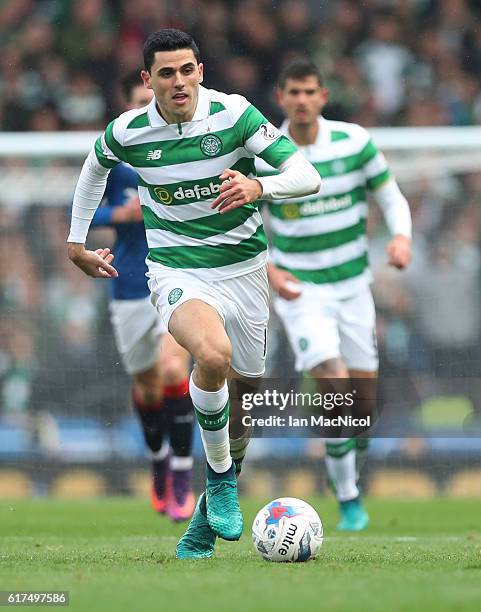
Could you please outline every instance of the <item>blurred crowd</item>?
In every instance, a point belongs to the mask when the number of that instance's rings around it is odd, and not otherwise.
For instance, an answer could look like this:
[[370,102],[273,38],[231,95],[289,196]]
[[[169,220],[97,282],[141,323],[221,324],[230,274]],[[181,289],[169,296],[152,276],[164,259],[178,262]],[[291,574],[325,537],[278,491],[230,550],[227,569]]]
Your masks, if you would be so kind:
[[273,97],[273,88],[280,68],[295,55],[309,55],[318,63],[331,90],[331,103],[326,113],[332,118],[353,120],[366,125],[467,125],[479,122],[481,115],[481,31],[478,26],[481,15],[481,0],[277,0],[48,0],[1,0],[0,5],[0,128],[4,130],[55,130],[100,128],[121,109],[117,85],[119,76],[142,66],[142,42],[151,31],[164,27],[176,27],[190,31],[198,42],[206,68],[206,84],[211,87],[243,93],[272,119],[281,119]]
[[[331,92],[327,117],[357,121],[364,125],[466,125],[481,122],[481,0],[366,0],[360,1],[260,0],[224,1],[216,0],[0,0],[0,130],[56,130],[99,129],[120,110],[118,77],[141,65],[142,42],[149,32],[165,26],[185,28],[194,34],[206,65],[206,86],[243,93],[276,121],[281,119],[272,94],[277,73],[284,63],[297,54],[308,54],[319,63]],[[101,414],[109,418],[126,411],[128,384],[115,353],[106,308],[106,282],[85,278],[65,257],[65,241],[68,231],[68,202],[61,208],[38,200],[18,209],[8,205],[8,197],[0,193],[0,412],[22,416],[30,410],[71,414]],[[481,322],[481,259],[479,249],[481,230],[481,172],[420,180],[403,186],[413,211],[416,241],[413,266],[403,275],[386,267],[384,250],[387,237],[380,213],[373,207],[370,221],[371,259],[376,276],[375,290],[378,312],[378,335],[383,373],[400,379],[400,400],[413,408],[420,393],[429,393],[434,378],[446,378],[453,392],[452,378],[479,377]],[[276,347],[283,338],[273,319],[269,370],[280,375],[293,365]],[[462,387],[473,407],[481,413],[481,393]],[[94,232],[91,245],[104,246],[110,235]],[[412,397],[405,381],[412,381]]]

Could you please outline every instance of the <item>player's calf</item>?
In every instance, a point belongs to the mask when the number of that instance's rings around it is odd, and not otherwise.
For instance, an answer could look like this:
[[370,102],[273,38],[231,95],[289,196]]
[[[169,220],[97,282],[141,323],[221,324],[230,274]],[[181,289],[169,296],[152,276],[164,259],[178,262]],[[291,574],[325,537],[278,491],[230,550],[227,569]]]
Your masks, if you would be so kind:
[[233,460],[235,467],[236,476],[239,476],[242,469],[242,466],[253,431],[252,425],[244,425],[242,418],[244,414],[242,407],[242,398],[244,393],[255,393],[259,386],[260,379],[243,377],[231,370],[231,378],[229,382],[229,388],[231,408],[231,412],[229,424],[230,450],[230,454]]
[[132,392],[133,408],[140,421],[145,441],[152,458],[152,470],[151,503],[155,511],[161,513],[166,512],[167,506],[168,484],[169,450],[169,445],[164,439],[167,428],[166,415],[162,391],[156,369],[154,367],[150,372],[134,375],[134,386]]
[[140,421],[142,428],[145,441],[151,455],[152,461],[152,473],[151,502],[155,512],[164,513],[167,507],[168,479],[169,455],[169,443],[163,439],[166,431],[166,416],[163,401],[151,405],[143,404],[136,395],[134,387],[133,396],[133,401],[134,409]]
[[192,486],[193,459],[191,455],[193,422],[193,408],[188,389],[189,385],[187,377],[183,382],[177,385],[166,386],[164,390],[167,418],[172,455],[170,459],[170,483],[167,507],[167,513],[172,520],[181,521],[190,518],[194,510],[195,502]]

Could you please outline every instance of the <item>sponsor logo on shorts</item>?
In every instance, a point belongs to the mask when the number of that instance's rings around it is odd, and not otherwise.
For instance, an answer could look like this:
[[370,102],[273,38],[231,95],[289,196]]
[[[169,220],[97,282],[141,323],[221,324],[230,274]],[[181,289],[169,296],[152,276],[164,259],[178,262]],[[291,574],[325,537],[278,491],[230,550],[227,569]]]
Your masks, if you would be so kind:
[[277,139],[280,135],[280,133],[276,127],[270,123],[266,123],[268,124],[262,124],[259,129],[263,137],[267,140],[272,141]]
[[162,204],[167,205],[171,204],[173,199],[171,193],[166,189],[162,187],[156,187],[155,189],[154,187],[154,192]]
[[302,352],[306,351],[309,345],[309,342],[307,338],[303,337],[301,337],[298,342],[299,347]]
[[181,297],[183,294],[183,290],[180,288],[173,288],[175,289],[171,290],[168,296],[168,303],[171,305],[175,304]]
[[214,134],[210,134],[203,137],[200,143],[200,147],[202,151],[206,156],[211,157],[217,156],[221,152],[222,148],[222,142],[220,138]]

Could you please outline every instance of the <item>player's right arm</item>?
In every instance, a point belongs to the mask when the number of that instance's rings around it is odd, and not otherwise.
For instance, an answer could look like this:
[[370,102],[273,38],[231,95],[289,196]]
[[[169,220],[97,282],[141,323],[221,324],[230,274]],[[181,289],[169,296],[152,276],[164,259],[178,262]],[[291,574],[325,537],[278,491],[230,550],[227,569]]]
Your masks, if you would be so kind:
[[105,191],[108,175],[111,169],[121,161],[119,157],[121,146],[116,140],[114,133],[114,122],[111,122],[103,135],[98,138],[93,149],[89,154],[83,165],[74,194],[70,231],[68,239],[68,255],[71,261],[89,276],[104,278],[109,278],[118,276],[117,272],[111,264],[114,256],[109,249],[100,249],[96,251],[86,250],[85,243],[91,222]]

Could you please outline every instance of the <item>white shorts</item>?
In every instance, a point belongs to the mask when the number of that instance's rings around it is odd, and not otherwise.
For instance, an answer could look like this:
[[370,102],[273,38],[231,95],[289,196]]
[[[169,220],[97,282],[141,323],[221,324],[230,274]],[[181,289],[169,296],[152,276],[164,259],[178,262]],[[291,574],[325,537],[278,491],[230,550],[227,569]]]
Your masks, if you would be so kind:
[[366,371],[378,371],[378,359],[375,329],[375,310],[373,298],[369,287],[353,296],[341,299],[326,295],[322,288],[311,284],[302,284],[302,293],[298,298],[290,301],[277,297],[274,303],[275,310],[282,321],[296,358],[296,369],[300,371],[308,371],[329,359],[342,358],[348,369],[356,369]]
[[151,304],[150,297],[132,300],[111,300],[110,305],[110,312],[116,345],[121,357],[123,365],[127,373],[131,375],[145,371],[154,365],[158,358],[159,344],[159,339],[167,330],[158,314]]
[[269,316],[267,274],[265,266],[242,276],[218,281],[205,281],[188,272],[176,269],[166,272],[152,269],[148,274],[151,299],[161,316],[167,328],[170,318],[177,307],[190,299],[199,299],[215,308],[224,322],[224,326],[232,346],[231,366],[237,373],[250,377],[259,377],[265,372],[265,365],[267,325]]

